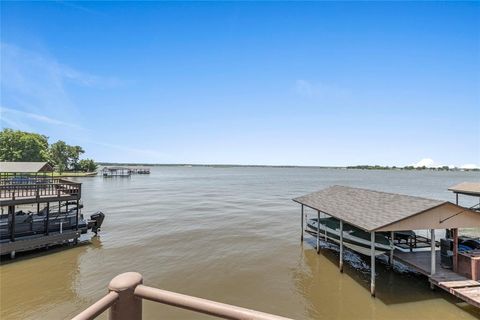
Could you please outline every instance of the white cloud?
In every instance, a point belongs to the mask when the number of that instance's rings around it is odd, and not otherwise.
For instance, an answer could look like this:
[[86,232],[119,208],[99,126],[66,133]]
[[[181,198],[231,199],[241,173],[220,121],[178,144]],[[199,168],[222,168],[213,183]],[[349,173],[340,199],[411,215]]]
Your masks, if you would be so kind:
[[424,158],[417,162],[418,163],[413,164],[413,167],[421,167],[426,166],[424,167],[431,168],[438,167],[439,165],[435,163],[435,162],[433,159],[429,158]]
[[328,85],[324,83],[313,83],[309,81],[302,79],[298,79],[295,83],[294,89],[295,93],[299,95],[304,97],[308,97],[313,98],[311,97],[330,99],[346,98],[350,93],[346,90],[332,85]]

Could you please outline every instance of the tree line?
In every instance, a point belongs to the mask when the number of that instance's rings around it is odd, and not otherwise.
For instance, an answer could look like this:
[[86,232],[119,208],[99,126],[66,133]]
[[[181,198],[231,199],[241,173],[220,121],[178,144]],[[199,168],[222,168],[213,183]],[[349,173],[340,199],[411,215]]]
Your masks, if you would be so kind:
[[98,168],[93,159],[80,159],[81,155],[85,152],[82,147],[69,145],[62,140],[49,144],[47,136],[40,134],[5,128],[0,133],[0,161],[25,162],[41,162],[45,161],[50,163],[58,172],[72,171],[93,172]]

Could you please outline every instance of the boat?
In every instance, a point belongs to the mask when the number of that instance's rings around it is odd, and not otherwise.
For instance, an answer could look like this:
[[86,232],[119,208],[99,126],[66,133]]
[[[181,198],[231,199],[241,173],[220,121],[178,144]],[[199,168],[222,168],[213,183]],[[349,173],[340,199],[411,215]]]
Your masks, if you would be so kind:
[[[61,206],[49,206],[50,211],[47,224],[47,206],[38,212],[20,210],[15,212],[15,239],[20,240],[25,237],[46,234],[46,226],[48,226],[48,232],[63,232],[76,229],[77,206],[75,201]],[[83,214],[79,212],[78,221],[78,229],[83,234],[87,233],[89,229],[96,234],[99,232],[105,216],[102,212],[99,211],[89,216],[89,218],[85,218]],[[11,215],[3,214],[0,217],[0,241],[6,241],[10,239]],[[84,207],[80,204],[78,210]]]
[[[354,226],[343,223],[343,242],[345,246],[366,255],[370,255],[371,245],[370,233],[364,231]],[[340,221],[332,217],[325,218],[320,218],[320,238],[324,239],[326,234],[327,239],[336,243],[340,243]],[[375,255],[383,254],[387,251],[391,250],[392,246],[388,233],[379,233],[381,232],[375,234]],[[318,218],[314,218],[307,221],[307,232],[316,235],[318,230]]]

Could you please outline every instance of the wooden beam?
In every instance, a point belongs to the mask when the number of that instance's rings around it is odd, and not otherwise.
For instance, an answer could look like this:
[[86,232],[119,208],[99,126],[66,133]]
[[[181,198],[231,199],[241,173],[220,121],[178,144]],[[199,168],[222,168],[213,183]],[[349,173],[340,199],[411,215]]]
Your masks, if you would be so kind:
[[301,240],[303,243],[304,235],[304,206],[305,205],[301,204]]
[[433,276],[436,272],[436,260],[435,241],[435,229],[430,229],[431,237],[431,260],[430,275]]
[[458,266],[458,228],[454,228],[453,230],[452,228],[453,234],[453,271],[456,272],[457,272]]
[[46,216],[45,227],[45,235],[49,236],[49,218],[50,208],[50,204],[51,203],[47,202]]
[[79,221],[79,200],[77,200],[76,205],[76,225],[75,230],[77,230],[78,232],[79,227],[78,229]]
[[391,249],[390,247],[389,263],[391,267],[393,267],[394,251],[395,247],[394,246],[394,231],[391,231],[390,239],[390,243]]
[[[325,222],[324,233],[324,237],[325,241],[328,241],[327,230],[327,226]],[[324,213],[323,216],[326,220],[326,213]]]
[[319,242],[320,234],[320,211],[317,211],[317,239],[316,237],[317,243],[317,253],[321,252],[320,251],[320,240]]
[[343,220],[340,220],[340,251],[339,266],[340,272],[343,273]]
[[375,296],[375,232],[371,232],[371,281],[370,288],[371,294],[374,298]]
[[11,232],[10,236],[10,240],[13,241],[15,241],[15,206],[12,205],[8,207],[9,215],[10,213],[12,217],[11,219],[10,232]]

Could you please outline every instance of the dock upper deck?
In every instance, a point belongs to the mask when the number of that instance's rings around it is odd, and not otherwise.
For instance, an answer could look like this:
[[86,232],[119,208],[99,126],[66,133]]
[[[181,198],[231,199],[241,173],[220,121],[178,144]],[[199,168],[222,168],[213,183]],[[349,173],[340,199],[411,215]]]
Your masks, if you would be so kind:
[[10,177],[0,179],[0,206],[4,206],[35,203],[39,202],[62,201],[77,200],[81,198],[81,183],[71,181],[65,179],[46,177],[33,177],[25,176],[23,177]]

